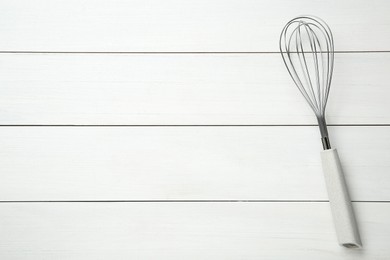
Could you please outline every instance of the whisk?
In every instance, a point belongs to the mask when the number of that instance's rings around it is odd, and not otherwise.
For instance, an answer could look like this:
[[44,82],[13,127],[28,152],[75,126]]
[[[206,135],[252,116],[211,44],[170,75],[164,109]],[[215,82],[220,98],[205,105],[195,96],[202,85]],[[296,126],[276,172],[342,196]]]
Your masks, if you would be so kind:
[[325,110],[329,94],[332,78],[334,59],[334,45],[332,33],[328,25],[319,18],[311,16],[303,16],[292,19],[288,22],[283,29],[280,36],[280,51],[288,71],[295,84],[298,88],[314,112],[317,119],[321,135],[322,144],[324,149],[321,153],[322,164],[331,208],[339,244],[348,248],[359,248],[362,246],[352,206],[342,170],[337,150],[331,148],[325,117]]

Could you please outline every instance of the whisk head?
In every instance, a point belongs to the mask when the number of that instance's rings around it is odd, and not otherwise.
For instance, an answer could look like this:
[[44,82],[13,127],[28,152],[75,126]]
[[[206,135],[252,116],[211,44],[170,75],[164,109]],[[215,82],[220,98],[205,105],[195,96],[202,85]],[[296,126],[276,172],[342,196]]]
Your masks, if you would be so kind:
[[302,16],[293,19],[286,24],[281,33],[280,38],[280,50],[285,64],[293,80],[300,91],[305,98],[319,120],[324,120],[326,105],[328,98],[332,77],[334,60],[334,46],[332,33],[328,25],[320,19],[312,16]]

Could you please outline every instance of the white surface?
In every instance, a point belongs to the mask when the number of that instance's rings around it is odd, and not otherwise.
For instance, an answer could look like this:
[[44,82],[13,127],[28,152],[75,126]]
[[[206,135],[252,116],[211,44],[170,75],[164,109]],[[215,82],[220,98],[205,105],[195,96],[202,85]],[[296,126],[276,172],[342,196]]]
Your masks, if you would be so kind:
[[202,202],[194,203],[147,203],[3,203],[0,213],[0,222],[2,229],[0,236],[0,257],[7,260],[16,259],[161,259],[165,260],[200,259],[254,259],[312,259],[327,260],[331,259],[346,260],[364,259],[387,260],[390,253],[389,241],[390,237],[390,205],[386,203],[355,203],[364,246],[363,250],[349,250],[339,246],[334,231],[328,203],[231,203],[227,202],[213,203]]
[[[321,149],[320,135],[317,127],[227,127],[6,127],[0,128],[0,142],[2,162],[0,168],[2,179],[0,183],[0,195],[3,200],[264,200],[327,200],[319,153]],[[390,181],[388,177],[390,170],[390,127],[329,127],[332,142],[338,147],[353,200],[358,201],[390,201]]]
[[278,42],[281,29],[288,20],[303,14],[314,14],[326,20],[332,28],[336,41],[336,50],[390,50],[390,18],[389,14],[390,2],[386,0],[375,0],[368,2],[364,0],[331,0],[323,1],[301,0],[297,1],[281,0],[185,0],[148,0],[117,0],[113,1],[105,0],[33,0],[2,0],[0,4],[0,14],[4,22],[0,25],[0,34],[3,39],[0,43],[0,50],[23,51],[110,51],[184,52],[265,51],[278,51]]
[[361,240],[351,200],[346,183],[343,171],[337,150],[338,149],[329,149],[321,152],[321,158],[327,190],[334,223],[339,244],[348,248],[361,248],[362,246]]
[[[0,59],[0,117],[3,124],[175,124],[316,124],[315,117],[289,76],[280,54],[213,54],[207,55],[195,54],[132,55],[40,54],[1,54]],[[327,112],[327,121],[331,124],[386,124],[390,122],[389,81],[390,53],[363,53],[359,54],[336,54],[335,71]]]
[[[2,0],[0,4],[0,245],[0,259],[211,259],[215,260],[238,259],[389,259],[390,221],[390,178],[389,53],[376,51],[390,51],[390,2],[384,0],[368,1],[252,0],[163,1],[41,0]],[[354,204],[364,246],[363,250],[348,250],[338,246],[321,171],[319,153],[321,149],[318,128],[306,124],[315,124],[314,117],[288,76],[278,53],[249,53],[277,51],[280,30],[289,19],[304,13],[321,16],[334,31],[336,50],[352,53],[336,53],[335,73],[328,108],[328,123],[353,125],[330,127],[331,142],[339,151],[350,191]],[[109,125],[162,125],[158,127],[122,126],[102,126]],[[73,202],[30,202],[39,200],[69,200]],[[96,126],[53,127],[60,124]],[[222,202],[230,200],[257,200],[253,202]],[[50,125],[12,127],[7,125]],[[95,200],[86,204],[74,201]],[[55,54],[49,52],[85,52]],[[199,125],[191,127],[165,125]],[[115,200],[128,202],[101,202]],[[239,124],[258,126],[235,126]],[[226,125],[215,127],[205,125]]]

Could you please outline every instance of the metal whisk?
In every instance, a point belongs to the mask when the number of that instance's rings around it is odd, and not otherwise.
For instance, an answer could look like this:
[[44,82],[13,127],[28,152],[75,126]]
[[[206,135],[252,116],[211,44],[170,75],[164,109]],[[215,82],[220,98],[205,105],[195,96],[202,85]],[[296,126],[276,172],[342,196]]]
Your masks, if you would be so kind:
[[326,182],[330,204],[338,238],[339,244],[345,247],[352,248],[358,248],[362,246],[353,211],[337,151],[331,148],[325,117],[325,110],[329,94],[332,78],[334,59],[334,45],[332,33],[328,25],[320,19],[312,16],[302,16],[293,19],[286,24],[281,33],[280,38],[280,49],[284,62],[291,77],[298,88],[316,115],[321,135],[322,144],[324,149],[321,153],[322,164]]

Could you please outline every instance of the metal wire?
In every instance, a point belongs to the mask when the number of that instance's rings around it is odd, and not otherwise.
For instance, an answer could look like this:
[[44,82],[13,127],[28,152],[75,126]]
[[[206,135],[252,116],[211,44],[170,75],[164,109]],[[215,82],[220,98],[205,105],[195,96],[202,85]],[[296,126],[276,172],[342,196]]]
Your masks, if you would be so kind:
[[290,75],[296,85],[316,115],[322,138],[324,149],[330,149],[330,143],[325,118],[325,110],[329,94],[333,71],[334,59],[334,46],[333,37],[330,28],[325,22],[318,18],[313,16],[300,16],[289,21],[282,30],[280,37],[280,50],[283,60]]

